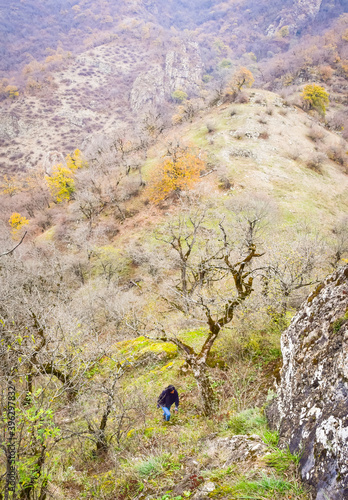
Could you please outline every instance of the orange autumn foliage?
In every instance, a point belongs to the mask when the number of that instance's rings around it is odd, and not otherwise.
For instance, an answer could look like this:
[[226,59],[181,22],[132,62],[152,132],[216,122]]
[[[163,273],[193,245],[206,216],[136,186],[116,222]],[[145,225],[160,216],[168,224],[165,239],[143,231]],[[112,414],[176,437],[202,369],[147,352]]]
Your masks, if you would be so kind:
[[188,150],[184,150],[174,157],[164,159],[157,170],[153,174],[153,178],[150,182],[149,191],[150,200],[154,203],[159,203],[175,192],[192,189],[195,184],[199,180],[200,174],[205,168],[205,161],[197,156],[194,152]]

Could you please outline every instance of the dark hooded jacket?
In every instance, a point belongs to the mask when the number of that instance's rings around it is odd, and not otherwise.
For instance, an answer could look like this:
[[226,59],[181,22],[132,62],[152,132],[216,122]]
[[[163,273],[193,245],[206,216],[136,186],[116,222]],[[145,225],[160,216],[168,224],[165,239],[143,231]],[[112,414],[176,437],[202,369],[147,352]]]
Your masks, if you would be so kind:
[[[169,408],[174,402],[177,409],[179,405],[179,398],[178,393],[174,387],[175,386],[169,386],[162,392],[158,399],[157,406],[158,407],[163,406]],[[175,390],[173,394],[169,391]]]

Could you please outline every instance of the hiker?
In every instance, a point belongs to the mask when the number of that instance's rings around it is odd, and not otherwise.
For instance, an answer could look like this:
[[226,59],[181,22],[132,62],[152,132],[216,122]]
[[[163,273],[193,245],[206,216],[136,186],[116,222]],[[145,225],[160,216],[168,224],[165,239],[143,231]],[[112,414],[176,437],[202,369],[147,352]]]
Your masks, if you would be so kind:
[[178,410],[179,402],[179,397],[177,391],[173,385],[169,385],[161,394],[158,399],[157,408],[162,408],[163,412],[163,418],[165,421],[169,421],[171,415],[170,408],[174,402],[175,404],[175,412],[179,411]]

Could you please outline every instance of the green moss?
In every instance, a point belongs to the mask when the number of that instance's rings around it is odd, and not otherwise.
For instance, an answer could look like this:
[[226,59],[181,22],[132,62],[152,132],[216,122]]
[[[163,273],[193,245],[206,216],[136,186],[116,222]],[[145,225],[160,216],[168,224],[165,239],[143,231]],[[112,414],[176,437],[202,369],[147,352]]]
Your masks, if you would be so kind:
[[116,345],[119,353],[123,356],[127,358],[139,359],[149,353],[154,353],[165,359],[169,359],[173,358],[178,355],[178,350],[176,346],[169,342],[157,342],[147,338],[143,336],[127,341],[121,342]]
[[333,322],[331,326],[332,330],[334,333],[338,333],[343,325],[348,322],[348,311],[347,311],[344,316],[341,317],[337,319]]
[[47,230],[36,238],[36,241],[39,242],[48,242],[53,240],[55,235],[56,229],[56,228],[57,227],[53,226]]
[[203,345],[207,337],[209,330],[203,327],[195,330],[180,331],[178,335],[178,338],[192,347],[198,352]]
[[213,491],[208,494],[208,498],[212,498],[216,499],[221,498],[235,498],[233,497],[226,497],[227,494],[232,494],[234,490],[233,487],[232,487],[228,485],[221,485],[223,486],[219,486]]
[[172,368],[173,366],[173,362],[170,362],[164,366],[160,369],[160,372],[163,372]]
[[151,177],[151,175],[156,167],[160,162],[158,158],[154,157],[154,158],[149,157],[146,161],[142,167],[142,175],[145,181],[149,181]]
[[324,288],[324,284],[322,283],[317,286],[317,287],[311,294],[308,298],[307,302],[308,302],[309,305],[314,299],[315,298],[319,295],[320,291]]
[[106,246],[94,248],[91,259],[93,266],[93,272],[95,276],[102,276],[109,280],[115,275],[119,277],[125,277],[131,275],[131,260],[124,256],[124,252],[120,248],[116,248],[110,244]]

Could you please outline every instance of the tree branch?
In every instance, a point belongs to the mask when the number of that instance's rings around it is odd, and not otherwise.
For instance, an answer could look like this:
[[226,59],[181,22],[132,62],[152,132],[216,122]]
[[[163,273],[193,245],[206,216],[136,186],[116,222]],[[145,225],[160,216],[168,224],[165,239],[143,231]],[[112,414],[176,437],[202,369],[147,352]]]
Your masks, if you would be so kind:
[[12,254],[14,251],[15,250],[20,246],[24,239],[27,234],[27,232],[26,230],[20,241],[14,248],[1,254],[0,253],[0,257],[1,257]]

